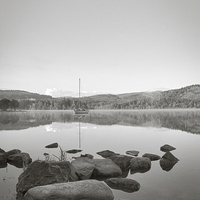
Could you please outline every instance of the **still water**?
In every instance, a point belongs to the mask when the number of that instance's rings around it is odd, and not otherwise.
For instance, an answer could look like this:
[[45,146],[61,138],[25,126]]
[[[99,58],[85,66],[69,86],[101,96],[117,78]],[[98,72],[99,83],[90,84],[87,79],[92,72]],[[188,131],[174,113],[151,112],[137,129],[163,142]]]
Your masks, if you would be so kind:
[[[104,150],[110,150],[125,155],[127,150],[135,150],[139,151],[139,157],[146,153],[151,153],[156,154],[162,157],[165,153],[160,151],[160,147],[167,143],[177,148],[171,153],[180,160],[177,162],[170,171],[166,171],[161,168],[159,161],[152,161],[151,170],[145,173],[128,174],[128,177],[139,182],[141,186],[139,191],[133,193],[129,193],[119,190],[112,189],[114,195],[116,200],[147,200],[151,199],[158,200],[200,200],[200,194],[200,110],[150,110],[118,111],[91,111],[88,115],[81,119],[74,116],[72,111],[36,111],[0,113],[0,147],[6,151],[13,149],[19,149],[23,152],[27,152],[33,160],[39,159],[45,160],[43,153],[48,153],[51,155],[59,155],[59,149],[46,149],[45,146],[51,143],[57,142],[65,150],[81,148],[83,151],[75,156],[82,154],[91,154],[96,158],[102,158],[95,153]],[[15,189],[19,174],[24,171],[9,164],[4,168],[0,168],[0,199],[16,199],[15,194]]]

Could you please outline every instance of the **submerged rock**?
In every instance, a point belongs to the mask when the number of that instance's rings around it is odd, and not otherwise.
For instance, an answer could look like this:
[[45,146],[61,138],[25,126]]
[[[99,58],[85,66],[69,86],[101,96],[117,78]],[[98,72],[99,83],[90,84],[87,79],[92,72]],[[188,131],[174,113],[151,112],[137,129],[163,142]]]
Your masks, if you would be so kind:
[[58,147],[58,143],[54,143],[50,144],[44,147],[47,148],[57,148]]
[[151,167],[151,160],[149,158],[145,157],[134,157],[136,158],[132,158],[130,162],[130,166],[131,174],[138,173],[136,172],[143,173],[149,171]]
[[126,154],[134,156],[138,156],[139,152],[140,151],[132,150],[128,150],[130,151],[126,151]]
[[74,154],[82,151],[83,150],[77,149],[71,149],[73,150],[64,151],[67,153]]
[[136,181],[131,179],[125,178],[110,178],[105,181],[107,185],[113,189],[121,190],[126,192],[131,193],[139,190],[140,188],[140,184]]
[[111,160],[107,158],[105,159],[93,159],[95,166],[94,171],[93,169],[92,177],[94,178],[98,178],[102,179],[100,178],[110,177],[114,177],[122,175],[122,172],[119,166],[117,165]]
[[141,157],[148,157],[151,161],[155,161],[160,159],[160,156],[155,154],[147,153],[146,153]]
[[119,154],[109,150],[103,150],[105,151],[97,152],[97,154],[102,156],[104,158],[108,158],[112,156],[119,155]]
[[161,147],[160,148],[161,151],[166,152],[171,151],[176,149],[176,148],[167,144],[166,144]]
[[170,171],[179,160],[179,159],[175,157],[172,153],[168,152],[167,153],[166,152],[160,160],[160,164],[161,168],[165,171]]
[[82,200],[111,200],[115,199],[110,188],[103,183],[99,181],[95,180],[85,180],[83,181],[72,182],[64,183],[60,183],[42,186],[35,187],[31,189],[27,192],[25,196],[25,200],[51,200]]
[[66,161],[60,162],[48,162],[44,161],[36,160],[28,166],[26,170],[19,176],[17,185],[16,186],[17,193],[24,194],[31,188],[38,186],[56,183],[66,182],[69,181],[72,175],[71,172],[71,166],[70,162]]

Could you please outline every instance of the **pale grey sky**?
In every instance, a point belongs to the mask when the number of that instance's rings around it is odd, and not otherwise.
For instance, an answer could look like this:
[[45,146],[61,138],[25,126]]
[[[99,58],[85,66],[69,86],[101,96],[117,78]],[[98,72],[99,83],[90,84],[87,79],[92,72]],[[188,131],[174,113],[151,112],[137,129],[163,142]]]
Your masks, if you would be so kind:
[[199,84],[200,64],[200,1],[196,0],[31,0],[0,0],[0,68],[1,72],[0,89],[18,89],[42,94],[46,92],[53,95],[52,91],[65,95],[68,91],[73,93],[78,91],[78,78],[82,79],[82,90],[92,92],[94,91],[113,94],[140,91],[149,91],[161,89],[171,89],[178,88],[193,84]]

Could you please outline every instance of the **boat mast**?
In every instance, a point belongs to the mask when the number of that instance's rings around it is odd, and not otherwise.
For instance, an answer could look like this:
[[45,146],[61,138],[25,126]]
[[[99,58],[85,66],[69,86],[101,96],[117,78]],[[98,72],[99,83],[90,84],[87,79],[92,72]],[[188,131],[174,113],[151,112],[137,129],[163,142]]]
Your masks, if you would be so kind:
[[79,79],[79,99],[80,97],[80,77]]

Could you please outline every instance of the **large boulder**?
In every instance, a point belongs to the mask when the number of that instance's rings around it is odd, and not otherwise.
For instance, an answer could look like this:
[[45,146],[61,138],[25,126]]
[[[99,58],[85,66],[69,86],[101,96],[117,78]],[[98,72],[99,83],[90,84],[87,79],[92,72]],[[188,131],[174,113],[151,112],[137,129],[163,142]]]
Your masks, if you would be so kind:
[[124,170],[123,171],[129,168],[130,166],[130,161],[133,157],[125,155],[114,155],[116,156],[112,156],[108,158],[110,159],[117,165],[122,169],[120,170]]
[[8,163],[7,162],[7,160],[8,156],[6,152],[0,152],[0,164]]
[[161,168],[165,171],[170,171],[179,160],[179,159],[175,157],[172,153],[168,152],[166,152],[162,157],[160,160],[160,164]]
[[112,200],[115,198],[114,197],[111,190],[107,185],[102,182],[95,180],[85,180],[81,181],[64,183],[60,183],[42,186],[35,187],[31,189],[27,192],[25,196],[25,200]]
[[105,179],[106,184],[110,187],[114,189],[120,190],[130,193],[137,191],[140,189],[140,184],[136,181],[131,179],[125,178],[111,178],[106,180]]
[[7,151],[8,156],[15,154],[17,154],[21,153],[21,150],[17,149],[13,149],[9,151]]
[[95,165],[94,161],[92,159],[85,157],[81,157],[77,158],[78,159],[72,161],[71,163],[75,169],[76,174],[79,178],[79,179],[83,180],[88,179],[90,178],[94,169]]
[[14,165],[16,167],[20,168],[27,167],[32,161],[32,160],[29,155],[28,153],[23,153],[23,152],[21,153],[13,154],[9,156],[7,160],[9,164]]
[[149,158],[145,157],[134,157],[136,158],[132,158],[130,162],[130,168],[131,174],[138,173],[136,172],[143,173],[149,171],[151,167],[151,160]]
[[93,169],[92,177],[102,179],[100,178],[110,177],[114,177],[122,175],[122,172],[119,166],[117,165],[111,160],[107,158],[105,159],[93,159],[95,166],[94,171]]
[[138,156],[139,152],[140,151],[132,150],[128,150],[130,151],[126,151],[126,154],[134,156]]
[[160,156],[155,154],[148,153],[144,153],[146,154],[142,155],[142,157],[148,157],[151,161],[155,161],[160,159]]
[[104,158],[108,158],[112,156],[119,155],[119,154],[109,150],[103,150],[105,151],[97,152],[97,154],[102,156]]
[[176,148],[168,144],[166,144],[161,147],[160,148],[161,151],[166,152],[171,151],[176,149]]
[[26,170],[19,176],[18,181],[16,188],[17,192],[21,194],[25,194],[29,189],[34,187],[36,186],[40,186],[49,184],[66,182],[70,180],[71,176],[71,166],[70,162],[66,161],[60,162],[48,162],[44,161],[36,160],[28,166]]

